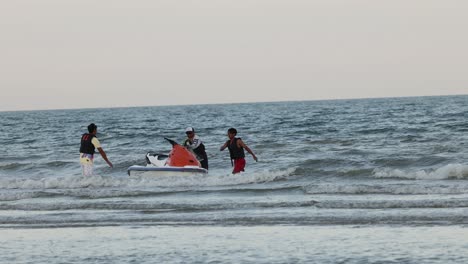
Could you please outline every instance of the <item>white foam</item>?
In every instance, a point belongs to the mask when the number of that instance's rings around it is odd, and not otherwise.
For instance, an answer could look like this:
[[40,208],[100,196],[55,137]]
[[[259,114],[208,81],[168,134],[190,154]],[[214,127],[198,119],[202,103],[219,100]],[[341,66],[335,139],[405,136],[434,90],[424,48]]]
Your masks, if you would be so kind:
[[404,179],[427,180],[433,180],[456,179],[468,179],[468,165],[460,164],[450,164],[443,167],[433,170],[418,170],[414,171],[384,168],[385,169],[374,169],[373,176],[377,178],[400,178]]
[[419,183],[406,184],[402,183],[396,184],[381,183],[382,184],[329,184],[307,185],[304,189],[307,194],[348,194],[353,195],[357,194],[361,195],[372,194],[384,194],[407,195],[446,194],[468,194],[468,189],[466,184],[452,184],[442,185],[438,183],[430,184],[417,184]]
[[169,176],[161,177],[144,177],[138,178],[136,176],[132,185],[136,184],[140,181],[155,181],[158,187],[173,187],[196,186],[203,187],[222,186],[226,186],[248,184],[270,182],[286,178],[294,172],[294,169],[286,169],[288,170],[274,171],[268,171],[250,172],[232,175],[232,174],[218,171],[216,172],[211,172],[207,175],[180,176],[180,177]]
[[0,201],[10,201],[26,199],[33,198],[37,195],[33,192],[15,191],[17,192],[0,192]]
[[25,189],[29,190],[46,189],[67,189],[90,188],[104,188],[108,187],[121,188],[160,187],[175,187],[194,186],[198,187],[236,185],[269,182],[285,178],[294,172],[294,168],[280,171],[263,171],[238,174],[234,175],[217,171],[211,172],[207,175],[172,176],[150,177],[121,177],[101,176],[81,177],[83,176],[48,177],[33,179],[11,179],[5,178],[0,180],[0,189]]

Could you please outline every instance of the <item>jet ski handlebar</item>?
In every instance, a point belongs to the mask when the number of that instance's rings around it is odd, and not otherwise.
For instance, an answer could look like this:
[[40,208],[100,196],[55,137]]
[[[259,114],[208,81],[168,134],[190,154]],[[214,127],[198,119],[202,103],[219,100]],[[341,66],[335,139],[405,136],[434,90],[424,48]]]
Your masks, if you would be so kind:
[[178,145],[178,143],[172,140],[165,137],[163,138],[165,139],[170,143],[171,143],[172,146]]

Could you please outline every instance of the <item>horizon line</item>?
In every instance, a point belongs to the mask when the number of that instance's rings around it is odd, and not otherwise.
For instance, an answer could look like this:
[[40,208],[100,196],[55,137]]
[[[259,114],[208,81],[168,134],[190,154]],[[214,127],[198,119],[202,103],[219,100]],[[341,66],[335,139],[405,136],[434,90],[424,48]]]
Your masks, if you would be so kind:
[[0,113],[15,112],[49,111],[72,110],[87,110],[110,109],[133,108],[158,107],[166,107],[189,106],[198,106],[221,105],[251,104],[258,103],[277,103],[300,102],[309,102],[332,101],[362,100],[371,99],[396,99],[426,97],[449,97],[464,96],[468,96],[468,92],[466,94],[424,95],[405,96],[371,97],[340,98],[319,99],[315,99],[299,100],[301,99],[294,100],[262,101],[253,101],[235,102],[213,103],[187,104],[178,104],[156,105],[146,105],[124,106],[114,106],[92,107],[61,108],[39,109],[30,109],[8,110],[0,110]]

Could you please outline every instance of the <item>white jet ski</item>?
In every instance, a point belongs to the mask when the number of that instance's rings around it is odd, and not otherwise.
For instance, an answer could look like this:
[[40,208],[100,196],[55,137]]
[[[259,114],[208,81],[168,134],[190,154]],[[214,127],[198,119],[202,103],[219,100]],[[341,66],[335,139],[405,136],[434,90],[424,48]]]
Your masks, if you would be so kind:
[[147,153],[146,156],[147,166],[136,165],[130,166],[128,169],[129,176],[175,176],[199,174],[205,174],[209,171],[203,168],[202,168],[200,163],[197,159],[195,155],[184,147],[176,143],[175,141],[165,138],[167,140],[172,144],[173,148],[169,154],[170,155],[151,153]]

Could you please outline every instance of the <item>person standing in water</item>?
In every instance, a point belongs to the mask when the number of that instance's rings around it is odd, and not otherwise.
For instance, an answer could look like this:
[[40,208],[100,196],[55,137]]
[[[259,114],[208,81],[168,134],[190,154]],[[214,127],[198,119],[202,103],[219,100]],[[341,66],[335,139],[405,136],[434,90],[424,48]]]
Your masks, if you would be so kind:
[[187,127],[185,131],[187,136],[187,139],[185,140],[183,145],[190,150],[194,152],[201,164],[202,168],[204,168],[208,171],[208,159],[204,144],[203,143],[201,139],[195,133],[195,131],[193,127]]
[[80,155],[80,162],[82,169],[82,176],[93,176],[93,161],[96,147],[103,158],[112,169],[113,165],[108,159],[106,154],[102,148],[100,143],[96,136],[97,132],[97,126],[92,122],[88,127],[88,133],[83,134],[81,138]]
[[241,138],[236,138],[237,130],[234,128],[229,128],[227,134],[229,139],[220,149],[221,152],[226,148],[230,149],[229,150],[232,165],[234,166],[232,173],[235,174],[245,171],[246,160],[245,162],[245,154],[244,149],[252,155],[253,159],[257,162],[258,160],[252,150],[243,142]]

